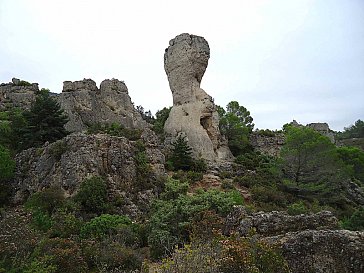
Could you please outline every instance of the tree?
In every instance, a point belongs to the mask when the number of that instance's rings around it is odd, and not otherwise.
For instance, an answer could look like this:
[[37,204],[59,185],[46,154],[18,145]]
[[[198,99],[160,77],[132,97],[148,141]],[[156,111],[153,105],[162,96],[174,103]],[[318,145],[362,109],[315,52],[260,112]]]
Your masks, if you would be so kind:
[[344,132],[339,132],[338,136],[340,139],[355,138],[364,138],[364,121],[363,121],[359,119],[359,120],[356,121],[355,124],[344,128]]
[[27,125],[25,129],[24,138],[27,142],[25,147],[40,146],[46,141],[53,142],[64,137],[68,134],[64,127],[68,120],[67,116],[66,116],[58,103],[52,98],[48,89],[42,89],[37,95],[36,101],[35,101],[30,110],[24,113],[25,118],[27,122]]
[[188,170],[192,168],[193,164],[193,160],[191,154],[192,154],[192,150],[190,146],[189,146],[185,136],[183,136],[180,134],[172,145],[173,146],[172,153],[170,160],[172,163],[175,170]]
[[237,156],[244,153],[244,152],[248,152],[252,149],[249,143],[249,135],[252,131],[254,127],[253,119],[250,115],[250,113],[244,106],[240,106],[237,101],[232,101],[226,106],[226,111],[221,107],[219,105],[217,110],[219,114],[220,120],[219,127],[222,134],[225,135],[228,140],[228,145],[230,149],[234,156]]
[[155,119],[152,114],[150,110],[146,111],[145,110],[143,106],[140,105],[136,107],[136,109],[141,115],[144,120],[149,123],[152,124],[154,123]]
[[317,182],[321,179],[326,178],[330,175],[336,173],[341,166],[336,149],[335,145],[330,142],[329,138],[324,136],[310,128],[304,127],[287,126],[285,131],[286,135],[286,141],[281,151],[281,156],[283,160],[283,171],[288,177],[294,180],[297,185],[301,183]]
[[158,110],[156,113],[156,118],[154,122],[153,129],[157,134],[163,134],[164,130],[164,127],[165,123],[169,116],[170,110],[171,112],[172,107],[165,107],[161,110]]
[[340,159],[342,160],[346,167],[346,169],[349,175],[354,178],[360,180],[364,185],[364,152],[359,149],[355,147],[344,147],[346,146],[337,148],[337,151]]

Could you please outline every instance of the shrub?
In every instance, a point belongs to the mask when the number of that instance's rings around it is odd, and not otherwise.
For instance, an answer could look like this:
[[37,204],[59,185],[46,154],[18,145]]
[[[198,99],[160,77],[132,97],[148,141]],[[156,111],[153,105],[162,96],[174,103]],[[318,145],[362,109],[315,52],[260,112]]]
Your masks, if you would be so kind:
[[192,150],[190,146],[189,146],[185,136],[183,136],[180,134],[172,144],[173,148],[172,149],[172,154],[169,159],[171,161],[174,170],[189,170],[192,168],[193,164],[193,160],[191,154],[192,154]]
[[68,148],[67,143],[63,140],[61,140],[54,143],[54,144],[50,146],[50,150],[49,151],[50,155],[52,155],[56,160],[60,160],[62,155],[68,150]]
[[141,130],[137,129],[130,129],[126,128],[120,124],[116,123],[108,124],[95,123],[97,124],[94,124],[88,125],[87,133],[92,134],[103,133],[111,135],[111,136],[124,137],[130,140],[135,141],[140,139],[142,132]]
[[345,220],[341,223],[341,226],[346,229],[352,230],[356,230],[363,231],[364,229],[364,206],[360,207],[351,215],[351,217]]
[[49,258],[51,264],[56,266],[57,268],[56,272],[67,272],[72,273],[87,272],[87,265],[84,259],[80,248],[77,243],[69,239],[53,238],[43,240],[35,250],[33,254],[33,259],[42,260]]
[[53,264],[52,263],[52,259],[54,258],[46,255],[40,259],[35,259],[27,266],[25,268],[23,272],[26,273],[53,273],[57,272],[57,266]]
[[92,177],[83,181],[78,192],[75,197],[76,202],[78,202],[86,212],[98,213],[99,214],[105,211],[107,207],[107,202],[108,198],[107,191],[107,185],[104,179],[100,177]]
[[61,188],[57,186],[52,186],[40,192],[35,193],[29,197],[25,205],[25,207],[34,211],[39,210],[50,215],[54,210],[62,205],[64,201],[64,197],[63,192]]
[[74,214],[73,212],[68,212],[66,208],[62,208],[58,210],[52,215],[52,226],[51,233],[53,237],[69,238],[70,236],[79,234],[82,225],[82,221],[77,218]]
[[89,222],[84,225],[81,229],[80,234],[81,238],[93,238],[100,239],[108,235],[112,235],[116,233],[118,227],[123,226],[127,226],[132,224],[131,220],[126,216],[104,214],[100,216],[95,218],[94,218]]
[[298,201],[288,206],[287,210],[288,214],[293,215],[297,215],[307,213],[309,212],[308,208],[306,206],[303,201]]
[[152,212],[149,223],[150,234],[148,238],[152,256],[155,258],[171,253],[170,252],[176,244],[180,245],[189,240],[189,232],[193,221],[201,212],[209,210],[214,211],[218,214],[224,216],[229,212],[233,205],[238,205],[243,203],[243,199],[237,191],[224,192],[216,190],[211,190],[207,191],[200,191],[193,195],[177,194],[177,198],[166,200],[156,200],[152,207]]

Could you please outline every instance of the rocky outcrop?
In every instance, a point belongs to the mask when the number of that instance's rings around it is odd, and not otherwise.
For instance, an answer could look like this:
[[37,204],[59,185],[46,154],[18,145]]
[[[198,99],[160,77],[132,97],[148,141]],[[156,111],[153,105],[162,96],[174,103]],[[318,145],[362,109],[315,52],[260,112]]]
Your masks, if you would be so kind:
[[283,256],[286,258],[292,272],[299,273],[315,272],[316,273],[353,273],[364,272],[364,232],[341,230],[305,230],[303,231],[289,233],[272,237],[264,238],[264,241],[270,244],[281,246]]
[[19,108],[29,110],[31,106],[32,102],[34,102],[36,97],[36,93],[40,90],[37,83],[30,83],[13,78],[11,83],[4,83],[0,84],[0,111],[11,108]]
[[221,159],[224,160],[233,158],[227,144],[220,134],[218,125],[219,123],[218,114],[213,100],[200,86],[201,81],[207,67],[210,54],[209,46],[206,40],[202,37],[197,36],[184,33],[176,37],[169,42],[169,46],[166,50],[164,56],[164,66],[169,82],[173,97],[173,106],[164,127],[165,132],[171,136],[170,142],[180,133],[184,134],[187,138],[189,144],[193,150],[194,155],[212,161]]
[[326,123],[309,123],[311,124],[307,124],[306,126],[313,129],[314,130],[325,136],[329,138],[332,143],[335,143],[335,136],[334,132],[330,129],[328,124]]
[[224,234],[229,234],[233,232],[237,232],[242,236],[249,236],[254,233],[254,238],[262,241],[271,245],[278,246],[282,251],[283,255],[287,261],[292,272],[299,273],[315,272],[320,273],[351,273],[364,272],[364,232],[357,232],[338,229],[338,222],[331,212],[327,211],[323,211],[315,214],[304,214],[293,216],[289,215],[285,212],[267,212],[249,213],[244,207],[236,206],[226,219]]
[[137,178],[137,165],[136,156],[139,151],[135,141],[131,141],[123,137],[115,137],[103,134],[91,135],[76,133],[54,143],[48,144],[41,148],[32,148],[24,151],[16,156],[16,175],[14,187],[15,195],[15,203],[23,201],[28,195],[54,185],[60,186],[67,197],[75,194],[84,179],[94,176],[104,176],[108,184],[109,196],[119,196],[123,199],[125,204],[122,212],[132,216],[140,214],[140,202],[145,206],[156,193],[156,185],[159,177],[164,175],[164,156],[157,147],[157,140],[153,138],[154,133],[146,128],[141,137],[145,145],[145,154],[149,160],[151,169],[142,185]]
[[69,122],[64,126],[68,131],[75,132],[79,132],[85,130],[88,126],[99,123],[104,124],[118,123],[127,128],[136,128],[140,129],[148,127],[147,123],[143,120],[140,114],[134,107],[130,97],[125,83],[116,79],[109,80],[105,80],[100,84],[100,88],[97,88],[96,83],[90,79],[83,79],[85,80],[75,82],[67,81],[64,82],[62,93],[58,97],[58,101],[69,117]]
[[271,156],[279,156],[280,151],[283,146],[285,141],[285,137],[283,133],[274,133],[274,135],[270,136],[265,135],[261,134],[258,132],[252,132],[249,137],[250,144],[254,147],[254,149],[264,154]]

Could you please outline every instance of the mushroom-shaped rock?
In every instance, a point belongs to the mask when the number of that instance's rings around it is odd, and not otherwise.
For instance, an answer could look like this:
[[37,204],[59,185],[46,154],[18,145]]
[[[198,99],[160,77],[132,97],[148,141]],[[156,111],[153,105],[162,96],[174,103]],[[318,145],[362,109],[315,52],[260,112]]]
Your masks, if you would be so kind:
[[173,98],[173,106],[164,128],[165,132],[170,136],[172,141],[178,134],[183,133],[187,138],[188,142],[192,149],[195,157],[201,157],[207,160],[213,161],[220,160],[230,160],[232,156],[226,141],[221,135],[219,129],[219,120],[215,105],[212,98],[204,90],[200,88],[200,84],[207,67],[210,54],[210,49],[207,41],[202,37],[197,36],[184,33],[171,40],[164,56],[164,66],[168,79]]

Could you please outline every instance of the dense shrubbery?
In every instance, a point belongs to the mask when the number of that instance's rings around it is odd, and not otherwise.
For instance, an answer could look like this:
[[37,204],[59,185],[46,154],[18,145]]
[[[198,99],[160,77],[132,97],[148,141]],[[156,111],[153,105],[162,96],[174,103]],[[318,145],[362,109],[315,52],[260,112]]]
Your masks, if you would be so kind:
[[204,211],[211,210],[221,215],[226,215],[232,207],[234,205],[242,204],[243,200],[239,193],[235,191],[223,192],[215,190],[204,191],[200,191],[193,195],[186,195],[187,189],[187,183],[171,179],[166,183],[165,192],[161,194],[161,199],[155,201],[153,205],[149,223],[150,233],[148,240],[151,250],[151,254],[156,258],[170,253],[173,249],[175,245],[180,245],[187,241],[189,237],[189,231],[195,218]]
[[100,214],[106,210],[108,205],[107,203],[108,199],[107,190],[107,185],[104,179],[100,177],[92,177],[83,181],[77,194],[74,199],[81,205],[82,209],[88,212],[97,213],[95,214]]

